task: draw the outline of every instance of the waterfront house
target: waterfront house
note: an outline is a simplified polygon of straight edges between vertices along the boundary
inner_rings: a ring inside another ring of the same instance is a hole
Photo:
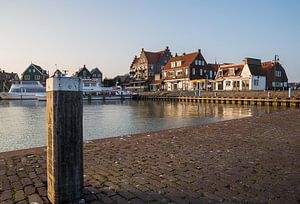
[[[238,64],[224,64],[219,67],[215,80],[215,84],[214,86],[215,90],[237,91],[240,90],[265,90],[266,86],[266,77],[263,71],[261,61],[260,59],[249,58],[245,58],[242,63]]]
[[[128,89],[126,88],[130,86],[130,78],[129,74],[124,74],[126,75],[119,75],[114,78],[114,79],[116,83],[116,84],[114,85],[119,86],[123,89],[122,90]]]
[[[163,69],[162,74],[164,90],[170,91],[183,90],[199,90],[208,89],[208,84],[215,78],[216,71],[214,66],[208,65],[206,61],[201,53],[200,49],[196,52],[190,53],[181,55],[181,56],[176,55],[170,59]]]
[[[19,77],[17,73],[10,72],[12,73],[5,72],[5,71],[0,69],[0,92],[7,91],[5,92],[9,91],[12,81],[17,80],[19,80]]]
[[[98,69],[100,68],[95,67],[97,68],[95,68],[90,71],[91,75],[91,78],[101,83],[102,83],[102,72]]]
[[[131,80],[129,89],[136,91],[141,91],[150,90],[150,83],[154,80],[155,74],[160,74],[162,69],[166,64],[171,56],[171,52],[167,46],[166,49],[156,52],[145,51],[143,47],[141,51],[141,52],[138,58],[136,55],[130,67],[130,76]]]
[[[82,79],[90,79],[92,78],[92,74],[91,73],[86,67],[86,65],[83,66],[83,67],[78,70],[78,71],[74,73],[74,76],[78,77]]]
[[[41,84],[45,85],[46,81],[47,78],[49,77],[48,72],[38,65],[31,63],[21,75],[21,80],[28,81],[40,81],[41,83]]]
[[[275,90],[277,89],[284,90],[288,88],[288,78],[284,68],[283,67],[278,61],[276,58],[274,61],[263,62],[262,65],[263,71],[266,77],[266,89],[269,90]]]

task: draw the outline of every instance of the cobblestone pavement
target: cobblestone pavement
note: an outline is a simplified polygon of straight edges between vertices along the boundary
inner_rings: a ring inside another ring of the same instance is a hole
[[[93,141],[85,145],[84,153],[85,181],[84,200],[88,203],[96,204],[101,203],[222,203],[300,203],[300,110],[289,110],[256,117],[252,117],[217,123],[177,129]],[[0,153],[0,204],[19,203],[48,203],[46,184],[46,160],[45,147],[14,152]]]

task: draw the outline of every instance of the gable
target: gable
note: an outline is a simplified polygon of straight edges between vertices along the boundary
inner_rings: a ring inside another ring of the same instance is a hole
[[[251,77],[252,74],[251,74],[248,64],[245,64],[241,73],[241,76],[244,77]]]
[[[44,70],[39,66],[34,64],[30,64],[30,66],[21,74],[23,75],[27,73],[34,73],[28,70],[37,70],[35,71],[41,75],[45,75],[46,76],[48,75],[45,70]]]

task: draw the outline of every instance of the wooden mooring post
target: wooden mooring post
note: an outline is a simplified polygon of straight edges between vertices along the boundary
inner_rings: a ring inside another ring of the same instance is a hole
[[[80,198],[83,188],[83,117],[82,88],[81,81],[79,78],[61,77],[48,78],[46,83],[47,99],[47,113],[46,111],[47,125],[46,129],[47,135],[47,165],[48,199],[54,204],[70,202]]]

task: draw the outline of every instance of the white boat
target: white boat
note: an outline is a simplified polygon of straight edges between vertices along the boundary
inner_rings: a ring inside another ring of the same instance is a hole
[[[90,79],[83,79],[83,99],[86,100],[119,100],[130,99],[133,97],[132,96],[131,92],[123,90],[122,89],[122,88],[118,86],[114,87],[105,87],[101,85],[101,83],[96,80]]]
[[[15,81],[12,85],[9,91],[10,92],[1,92],[0,95],[0,99],[5,100],[38,100],[38,96],[40,98],[46,98],[46,88],[38,81]]]

